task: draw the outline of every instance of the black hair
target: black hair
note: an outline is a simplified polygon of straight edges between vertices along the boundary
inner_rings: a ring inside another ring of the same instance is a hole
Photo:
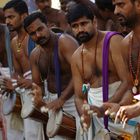
[[[95,0],[95,3],[99,9],[103,10],[107,9],[113,12],[115,8],[116,7],[112,4],[112,0]]]
[[[31,23],[37,19],[41,19],[39,20],[41,21],[47,25],[47,21],[45,16],[40,12],[35,12],[29,15],[25,18],[23,23],[24,27],[25,30],[28,31],[26,29]]]
[[[8,2],[7,2],[3,9],[4,12],[7,8],[8,9],[13,8],[17,13],[21,14],[28,13],[28,8],[26,2],[22,0],[12,0]]]
[[[94,15],[92,10],[91,7],[90,7],[87,5],[80,3],[78,3],[74,5],[68,9],[66,16],[68,23],[70,24],[80,18],[85,16],[86,17],[89,19],[93,20],[94,19]]]

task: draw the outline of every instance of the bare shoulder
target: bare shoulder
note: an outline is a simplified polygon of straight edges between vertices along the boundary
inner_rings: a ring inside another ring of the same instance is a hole
[[[72,58],[72,63],[78,63],[79,60],[81,60],[81,55],[82,47],[81,46],[73,53]]]
[[[69,48],[70,49],[70,48],[74,48],[77,49],[79,47],[78,42],[73,37],[65,33],[60,36],[60,38],[59,38],[59,44],[61,48]],[[69,48],[69,47],[71,47]]]
[[[40,54],[41,47],[37,46],[32,50],[30,57],[31,60],[37,60]]]
[[[11,46],[13,50],[14,48],[14,47],[16,44],[17,40],[17,36],[13,37],[11,41]]]
[[[132,36],[132,32],[131,32],[123,39],[122,43],[126,46],[129,46],[130,40]]]
[[[115,46],[119,46],[121,44],[124,37],[120,34],[116,34],[112,36],[110,40],[110,45],[114,47]]]

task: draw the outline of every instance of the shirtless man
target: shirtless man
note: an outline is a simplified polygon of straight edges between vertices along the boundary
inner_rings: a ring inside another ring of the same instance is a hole
[[[77,109],[80,117],[82,116],[82,124],[86,131],[90,124],[90,115],[87,114],[87,111],[83,110],[83,104],[85,99],[85,95],[84,93],[88,93],[88,102],[92,111],[97,112],[97,116],[102,116],[104,112],[104,106],[102,106],[103,99],[102,98],[102,61],[102,54],[104,38],[106,36],[107,32],[97,30],[96,22],[93,14],[91,10],[82,4],[78,4],[69,9],[67,16],[68,22],[71,26],[73,32],[77,39],[82,43],[80,47],[76,50],[72,57],[71,67],[72,69],[73,79],[75,91],[76,98],[75,100]],[[124,58],[123,59],[124,48],[119,47],[123,36],[118,35],[114,35],[110,40],[109,59],[109,78],[108,76],[109,84],[109,102],[119,102],[127,89],[129,85],[129,79],[128,70]],[[95,138],[99,130],[104,127],[98,123],[94,125],[95,129]],[[89,140],[93,139],[93,135],[91,133]],[[101,122],[101,120],[97,117],[95,118]],[[82,88],[85,89],[82,94]],[[86,86],[86,91],[85,88],[85,84]]]
[[[45,102],[44,104],[49,110],[58,111],[62,108],[63,108],[63,110],[75,116],[76,116],[76,111],[74,102],[73,97],[72,97],[74,93],[73,90],[73,86],[70,65],[71,57],[74,51],[77,49],[78,45],[76,41],[70,36],[66,34],[62,34],[59,36],[51,31],[47,26],[47,22],[45,17],[42,13],[38,12],[30,15],[24,20],[24,27],[27,32],[31,37],[39,46],[34,49],[31,55],[31,65],[33,82],[37,84],[34,88],[35,90],[32,92],[36,95],[34,96],[35,102],[35,104],[40,104],[40,103],[42,99],[41,94],[41,92],[35,92],[38,91],[38,86],[42,87],[42,80],[47,80],[48,86],[48,94],[47,98],[50,102],[46,104]],[[56,86],[55,73],[54,58],[54,51],[55,47],[58,47],[58,54],[60,65],[61,81],[61,94],[58,98]],[[58,140],[65,139],[60,137],[56,136],[52,139]]]
[[[65,12],[61,10],[56,10],[58,9],[51,8],[51,0],[35,0],[37,6],[40,11],[46,16],[47,20],[47,24],[49,28],[56,27],[58,27],[64,31],[65,31],[69,30],[69,26],[66,20],[65,16]]]
[[[12,56],[13,58],[14,75],[17,75],[14,77],[17,81],[16,85],[12,84],[12,80],[5,77],[3,77],[4,82],[3,82],[5,89],[5,90],[9,92],[17,89],[18,86],[20,90],[21,89],[26,88],[24,89],[30,88],[32,87],[31,72],[30,64],[29,59],[29,51],[32,46],[31,46],[28,34],[26,32],[23,27],[23,21],[28,14],[28,9],[26,3],[22,0],[12,0],[7,3],[6,4],[3,9],[5,18],[5,21],[10,31],[16,31],[17,33],[17,35],[13,38],[11,42],[11,46],[13,54]],[[26,140],[42,140],[44,139],[39,136],[39,129],[41,129],[42,124],[39,123],[30,119],[25,119],[24,122],[24,136],[23,135],[23,128],[19,127],[21,126],[16,127],[16,124],[15,126],[14,121],[16,121],[15,123],[17,124],[17,120],[15,120],[15,118],[12,117],[16,115],[13,112],[11,115],[6,118],[11,118],[7,120],[8,127],[8,140],[20,140],[24,139],[23,137],[25,137]],[[13,123],[12,127],[11,125],[11,120]],[[16,135],[14,135],[16,133],[18,134]],[[25,95],[20,95],[23,96]],[[13,128],[15,129],[10,129]],[[18,135],[19,134],[20,132],[20,135]]]
[[[120,105],[129,105],[127,106],[121,106],[117,114],[116,118],[118,118],[124,123],[131,119],[140,115],[140,111],[139,113],[140,107],[140,101],[138,103],[131,105],[129,104],[132,104],[133,98],[140,100],[139,95],[138,93],[140,93],[140,66],[139,68],[140,62],[140,46],[139,41],[140,37],[139,33],[140,27],[139,15],[140,11],[139,9],[140,7],[139,5],[140,1],[138,0],[132,1],[134,0],[120,0],[122,1],[117,0],[113,0],[113,4],[115,5],[115,9],[114,13],[118,16],[118,18],[120,21],[120,23],[132,29],[132,30],[123,40],[123,42],[122,42],[125,49],[125,53],[127,57],[127,64],[128,64],[131,75],[131,79],[133,82],[133,88],[128,92],[127,96],[124,97],[119,104]],[[119,107],[118,105],[114,104],[104,104],[110,108],[111,112],[117,112],[117,110]]]

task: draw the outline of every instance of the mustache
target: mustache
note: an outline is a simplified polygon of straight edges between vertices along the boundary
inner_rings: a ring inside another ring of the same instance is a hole
[[[86,32],[80,32],[77,34],[77,38],[78,37],[82,35],[88,35],[88,33]]]
[[[35,42],[38,44],[39,44],[43,41],[47,39],[45,37],[42,37],[38,38],[39,39]]]
[[[117,16],[116,14],[117,18],[121,18],[126,19],[126,17],[125,16],[121,14],[117,14]]]

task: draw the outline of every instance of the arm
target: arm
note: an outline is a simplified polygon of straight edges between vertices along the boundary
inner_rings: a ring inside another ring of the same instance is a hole
[[[32,86],[32,93],[34,96],[34,104],[36,104],[38,106],[42,106],[47,105],[43,102],[42,101],[43,86],[41,76],[38,66],[38,61],[40,53],[40,51],[38,47],[36,47],[32,52],[30,57],[30,61],[32,73],[32,80],[34,84]]]
[[[40,50],[37,46],[32,52],[30,57],[30,61],[32,74],[32,81],[41,87],[42,85],[42,81],[40,72],[38,66],[38,61],[40,53]]]
[[[60,57],[61,55],[62,59],[66,60],[66,61],[70,66],[71,60],[72,55],[77,48],[78,48],[78,44],[71,36],[67,35],[62,35],[62,37],[60,37],[60,41],[59,42],[60,48],[59,53],[60,51]],[[73,87],[73,83],[72,79],[71,79],[68,85],[63,92],[60,97],[60,100],[61,98],[64,102],[68,100],[72,95],[73,92],[74,94]],[[70,72],[71,74],[71,71]]]
[[[73,80],[75,93],[75,101],[77,110],[79,114],[80,117],[83,113],[82,106],[85,98],[82,92],[82,84],[83,84],[82,80],[82,76],[79,70],[79,68],[77,64],[77,60],[80,59],[76,56],[78,55],[76,51],[72,57],[71,65],[72,73]]]
[[[129,88],[130,90],[131,84],[130,76],[127,64],[124,58],[125,54],[123,53],[124,51],[122,50],[127,48],[123,47],[121,42],[122,40],[122,36],[121,38],[118,34],[117,36],[113,36],[111,40],[110,48],[112,60],[115,67],[116,72],[121,82],[121,83],[114,95],[109,100],[109,102],[119,102],[122,98],[122,97]]]

